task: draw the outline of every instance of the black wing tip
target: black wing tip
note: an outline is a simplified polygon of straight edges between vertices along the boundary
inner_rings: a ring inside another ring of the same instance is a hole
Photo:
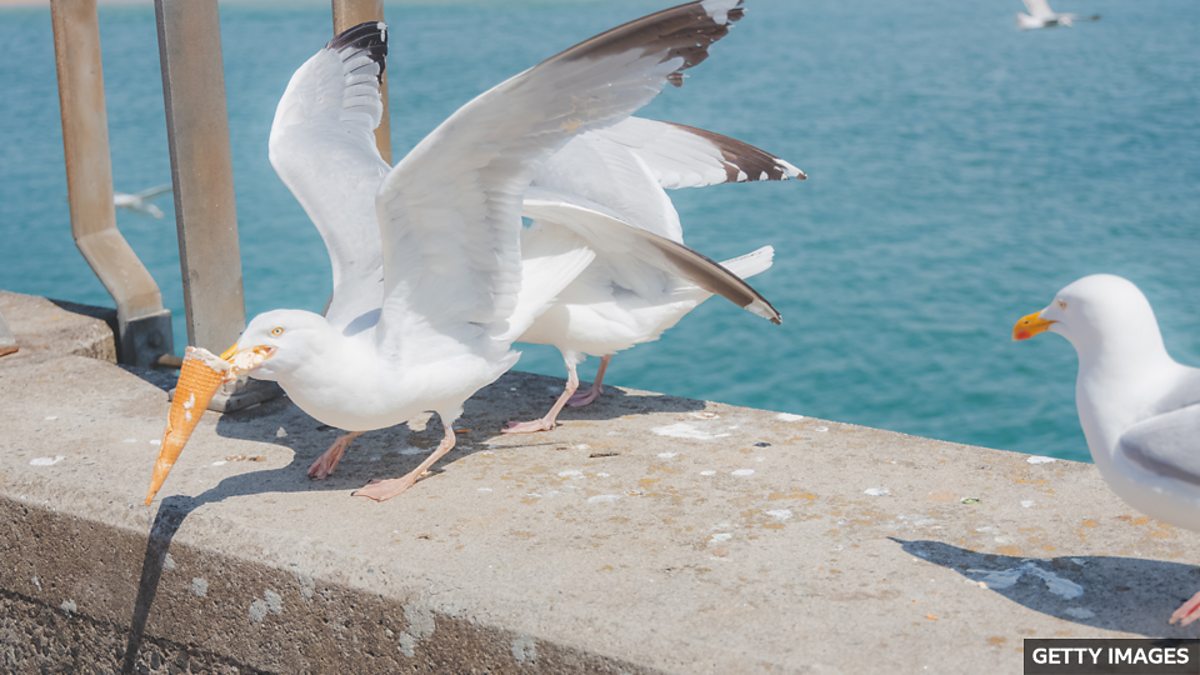
[[[586,40],[547,60],[584,58],[608,52],[657,47],[663,54],[663,60],[680,59],[682,64],[665,78],[673,87],[682,87],[684,80],[683,72],[699,64],[708,58],[709,47],[727,35],[732,26],[744,16],[744,0],[695,0],[641,17]]]
[[[726,183],[737,183],[769,181],[807,180],[807,173],[788,162],[762,149],[740,140],[704,129],[675,122],[664,122],[678,129],[702,138],[710,143],[720,151],[726,174]]]
[[[340,52],[347,49],[366,52],[373,61],[378,64],[380,71],[378,76],[381,81],[386,68],[386,58],[388,51],[388,27],[383,21],[368,21],[356,25],[338,34],[327,44],[327,48]]]
[[[754,291],[755,299],[743,306],[742,308],[766,319],[773,325],[782,325],[782,315],[773,305],[773,304],[760,294],[747,283],[747,287]]]

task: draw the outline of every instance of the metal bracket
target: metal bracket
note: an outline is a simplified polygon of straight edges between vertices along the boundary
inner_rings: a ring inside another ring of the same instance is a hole
[[[164,309],[156,313],[131,320],[124,319],[118,311],[117,330],[117,341],[118,361],[123,364],[145,368],[155,367],[163,354],[170,354],[173,348],[173,332],[170,311]]]
[[[119,362],[149,367],[163,354],[173,352],[170,313],[164,309],[158,285],[117,228],[113,199],[111,163],[103,82],[100,41],[96,0],[51,0],[51,8],[72,233],[77,247],[115,302],[118,316],[117,337]]]

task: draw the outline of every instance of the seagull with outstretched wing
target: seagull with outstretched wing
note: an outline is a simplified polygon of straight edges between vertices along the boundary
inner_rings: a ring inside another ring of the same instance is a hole
[[[163,211],[156,205],[150,200],[170,191],[173,187],[169,184],[163,184],[135,193],[113,192],[113,199],[114,207],[121,208],[151,216],[157,219],[162,219],[164,215]]]
[[[534,219],[534,225],[524,233],[523,249],[533,249],[541,237],[560,237],[562,227],[583,238],[597,256],[584,273],[571,282],[520,338],[524,342],[553,345],[561,351],[568,375],[564,390],[546,414],[534,420],[510,423],[505,433],[524,433],[552,430],[563,407],[589,405],[603,392],[603,378],[614,353],[655,340],[715,293],[777,324],[782,316],[744,280],[771,267],[774,249],[766,245],[747,255],[718,263],[684,247],[681,219],[664,189],[744,182],[804,179],[806,175],[791,164],[747,143],[695,127],[631,117],[621,123],[577,136],[542,166],[525,201],[525,215]],[[588,354],[602,358],[594,382],[586,392],[578,392],[577,364]]]
[[[256,316],[224,358],[241,363],[247,353],[258,356],[252,377],[276,381],[300,408],[324,423],[347,431],[313,465],[310,474],[320,478],[360,433],[401,423],[429,410],[439,414],[445,437],[421,464],[403,477],[371,483],[354,494],[382,501],[408,489],[456,444],[453,426],[466,399],[510,368],[519,356],[510,345],[593,258],[593,251],[566,238],[534,260],[521,260],[522,201],[540,165],[577,135],[619,123],[656,96],[668,83],[680,85],[684,71],[707,58],[709,49],[742,14],[742,0],[697,0],[635,20],[583,42],[503,82],[460,108],[391,168],[380,158],[371,133],[382,113],[378,82],[384,68],[387,28],[381,23],[360,24],[338,36],[296,71],[278,106],[269,141],[272,164],[317,226],[330,253],[335,289],[325,316],[298,310],[275,310]]]
[[[1055,27],[1059,26],[1072,27],[1077,21],[1096,21],[1100,19],[1100,15],[1082,16],[1072,13],[1059,13],[1050,8],[1048,0],[1022,0],[1028,13],[1017,13],[1017,26],[1024,30]]]

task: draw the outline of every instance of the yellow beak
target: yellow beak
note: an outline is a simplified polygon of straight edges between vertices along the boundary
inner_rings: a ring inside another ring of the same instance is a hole
[[[238,351],[238,347],[237,343],[236,343],[219,355],[221,359],[227,361],[231,361],[234,355]]]
[[[1041,333],[1046,332],[1055,321],[1043,319],[1040,311],[1025,316],[1018,320],[1013,328],[1013,340],[1020,341],[1029,339]]]

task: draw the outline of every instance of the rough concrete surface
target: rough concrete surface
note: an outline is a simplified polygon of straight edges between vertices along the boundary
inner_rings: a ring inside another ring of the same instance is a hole
[[[336,436],[282,398],[239,413],[205,416],[152,508],[141,506],[166,414],[165,379],[74,355],[32,357],[23,352],[0,360],[0,541],[5,542],[0,574],[0,668],[37,670],[81,662],[103,671],[261,670],[279,672],[932,672],[1021,671],[1023,637],[1193,636],[1165,625],[1172,608],[1200,588],[1200,538],[1139,516],[1107,491],[1093,466],[952,444],[808,418],[617,389],[588,409],[567,412],[554,433],[513,437],[496,434],[505,420],[539,415],[562,385],[558,379],[511,373],[468,403],[459,447],[427,478],[399,498],[380,504],[349,495],[368,479],[398,476],[413,468],[442,436],[438,421],[376,432],[360,437],[329,481],[309,481],[306,467]]]
[[[116,320],[116,310],[99,308],[0,290],[0,313],[5,319],[21,350],[27,353],[64,353],[90,357],[116,363],[116,345],[112,328]]]

